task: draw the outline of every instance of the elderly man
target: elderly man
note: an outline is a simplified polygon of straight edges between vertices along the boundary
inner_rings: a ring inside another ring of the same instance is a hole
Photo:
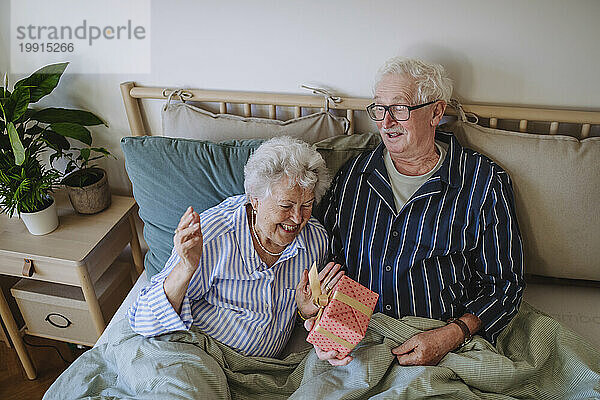
[[[332,259],[344,266],[349,276],[381,295],[375,310],[394,317],[419,316],[449,321],[444,327],[417,334],[392,350],[401,365],[435,365],[449,352],[461,346],[476,333],[493,342],[519,309],[524,285],[523,274],[522,243],[516,219],[510,178],[499,166],[486,157],[461,146],[451,134],[436,131],[452,92],[452,84],[441,65],[431,65],[418,60],[392,58],[380,69],[376,79],[374,103],[367,107],[368,116],[376,122],[382,139],[382,144],[350,161],[339,171],[321,209],[320,217],[330,235]],[[351,361],[351,356],[337,361],[335,351],[327,352],[316,349],[318,356],[334,365],[344,365]],[[305,326],[313,326],[310,319]]]

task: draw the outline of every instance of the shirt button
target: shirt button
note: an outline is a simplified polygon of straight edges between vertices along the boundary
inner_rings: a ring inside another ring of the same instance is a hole
[[[391,265],[390,267],[389,265],[385,267],[385,270],[389,272],[390,270],[391,272],[392,267],[391,269]]]
[[[392,309],[391,305],[387,304],[389,305],[385,305],[385,309],[388,311],[390,311]]]
[[[392,233],[392,235],[393,237],[397,237],[399,235],[398,231],[394,230]]]

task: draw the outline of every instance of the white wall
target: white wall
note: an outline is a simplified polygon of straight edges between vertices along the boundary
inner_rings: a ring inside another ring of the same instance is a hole
[[[239,90],[301,93],[300,84],[309,82],[329,87],[343,95],[370,96],[372,78],[378,66],[388,57],[399,54],[418,57],[445,64],[455,81],[455,95],[465,102],[518,104],[600,109],[600,82],[598,78],[600,26],[600,1],[590,0],[557,1],[541,0],[480,1],[476,0],[447,1],[345,0],[265,1],[178,1],[152,1],[152,73],[147,75],[65,75],[58,89],[41,105],[70,106],[91,110],[104,118],[111,127],[94,129],[95,143],[107,146],[120,160],[108,160],[109,179],[116,192],[127,192],[129,188],[118,140],[129,133],[119,89],[119,82],[132,80],[145,85]],[[10,0],[0,0],[0,73],[9,69]],[[150,118],[152,130],[159,132],[159,121],[155,116]],[[14,83],[21,76],[11,75]]]

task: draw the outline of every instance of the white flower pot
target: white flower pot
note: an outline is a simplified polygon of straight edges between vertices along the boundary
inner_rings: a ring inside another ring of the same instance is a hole
[[[52,198],[53,201],[51,205],[43,210],[31,213],[21,213],[20,216],[30,233],[34,235],[43,235],[51,232],[57,228],[58,224],[58,219],[55,200]]]

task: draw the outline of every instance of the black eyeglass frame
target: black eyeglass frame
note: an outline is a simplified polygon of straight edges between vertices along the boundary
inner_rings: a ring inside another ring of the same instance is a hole
[[[417,109],[433,104],[439,100],[437,99],[432,101],[413,106],[406,105],[402,104],[393,104],[388,106],[379,104],[373,103],[366,107],[367,113],[372,120],[377,121],[381,121],[385,119],[386,111],[394,121],[400,122],[407,121],[410,117],[410,112]],[[399,120],[395,118],[390,110],[390,108],[396,106],[402,106],[407,108],[408,112],[408,118]],[[369,110],[376,106],[384,108],[384,113],[382,119],[375,119],[371,114]]]

